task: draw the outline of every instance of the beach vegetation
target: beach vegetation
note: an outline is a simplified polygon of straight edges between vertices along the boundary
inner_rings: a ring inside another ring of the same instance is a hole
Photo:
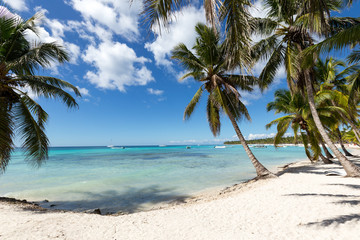
[[[277,72],[280,66],[285,66],[288,86],[291,94],[302,94],[307,100],[313,121],[323,141],[327,144],[344,168],[348,176],[360,176],[360,168],[348,160],[336,147],[325,128],[318,113],[315,98],[314,86],[316,79],[314,67],[315,63],[312,58],[306,55],[306,49],[314,49],[314,35],[325,37],[330,36],[357,26],[357,19],[349,18],[333,18],[329,15],[331,11],[339,11],[343,6],[342,1],[336,1],[330,0],[318,2],[319,1],[275,1],[269,0],[264,3],[268,12],[267,17],[253,19],[259,24],[255,24],[254,32],[265,38],[254,45],[253,50],[254,60],[267,59],[267,63],[260,75],[260,82],[271,83],[274,79]],[[328,50],[333,49],[329,47]]]

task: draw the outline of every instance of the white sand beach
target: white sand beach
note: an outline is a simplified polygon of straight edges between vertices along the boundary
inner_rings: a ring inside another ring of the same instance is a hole
[[[337,164],[327,165],[319,164],[313,165],[307,160],[290,165],[285,171],[279,173],[279,178],[262,180],[237,185],[214,195],[192,199],[185,203],[150,211],[118,216],[105,216],[93,214],[34,210],[26,204],[0,203],[0,239],[148,239],[267,239],[360,239],[360,179],[340,176],[326,176],[326,172],[335,171],[341,173],[343,168]]]

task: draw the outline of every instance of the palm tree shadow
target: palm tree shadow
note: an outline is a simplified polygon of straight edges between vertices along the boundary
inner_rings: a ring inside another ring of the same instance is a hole
[[[339,201],[333,203],[335,204],[345,204],[354,205],[358,205],[360,204],[360,200],[343,200]]]
[[[320,226],[325,227],[329,226],[333,224],[342,224],[353,220],[360,221],[360,214],[351,214],[347,215],[342,215],[334,218],[326,219],[321,221],[315,222],[311,222],[305,225],[308,226]]]
[[[288,165],[292,167],[285,166],[282,171],[281,169],[277,174],[279,176],[280,176],[286,173],[294,174],[307,173],[322,175],[323,175],[326,173],[324,172],[330,169],[325,165],[316,165],[298,166],[294,166]],[[343,169],[342,166],[336,163],[332,164],[331,165],[332,170],[341,170]]]
[[[81,193],[82,197],[87,200],[62,201],[40,202],[36,202],[40,207],[48,209],[65,210],[69,210],[77,212],[82,212],[96,209],[100,209],[101,214],[112,214],[116,213],[121,214],[125,214],[137,212],[151,209],[151,205],[171,203],[173,204],[186,202],[184,201],[191,196],[189,196],[175,193],[173,188],[161,188],[158,186],[154,185],[144,188],[129,187],[126,191],[120,193],[114,190],[104,191],[100,193],[84,192]],[[43,213],[48,211],[38,211],[35,209],[37,213]],[[71,195],[76,192],[70,192]],[[31,208],[27,210],[35,210]]]

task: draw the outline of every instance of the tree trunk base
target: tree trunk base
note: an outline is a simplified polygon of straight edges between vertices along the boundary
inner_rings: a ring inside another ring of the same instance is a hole
[[[256,180],[263,179],[278,178],[278,176],[270,172],[269,173],[265,173],[261,175],[259,175],[256,177],[255,178]]]

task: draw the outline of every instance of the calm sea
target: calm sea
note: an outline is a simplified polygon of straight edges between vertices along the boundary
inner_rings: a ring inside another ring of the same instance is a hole
[[[0,175],[0,196],[12,197],[34,201],[45,207],[52,207],[58,209],[69,209],[79,211],[90,209],[99,208],[104,212],[126,211],[131,212],[145,210],[156,204],[175,199],[180,199],[208,189],[221,188],[252,178],[256,176],[253,166],[241,146],[228,146],[222,149],[211,146],[193,146],[189,149],[184,146],[142,146],[140,147],[127,147],[123,149],[114,149],[106,147],[59,147],[51,148],[48,161],[39,169],[34,168],[27,164],[21,151],[17,150],[14,154],[5,174]],[[252,148],[255,155],[269,169],[276,170],[276,166],[306,158],[303,147],[284,147],[275,149],[272,145],[265,148]]]

